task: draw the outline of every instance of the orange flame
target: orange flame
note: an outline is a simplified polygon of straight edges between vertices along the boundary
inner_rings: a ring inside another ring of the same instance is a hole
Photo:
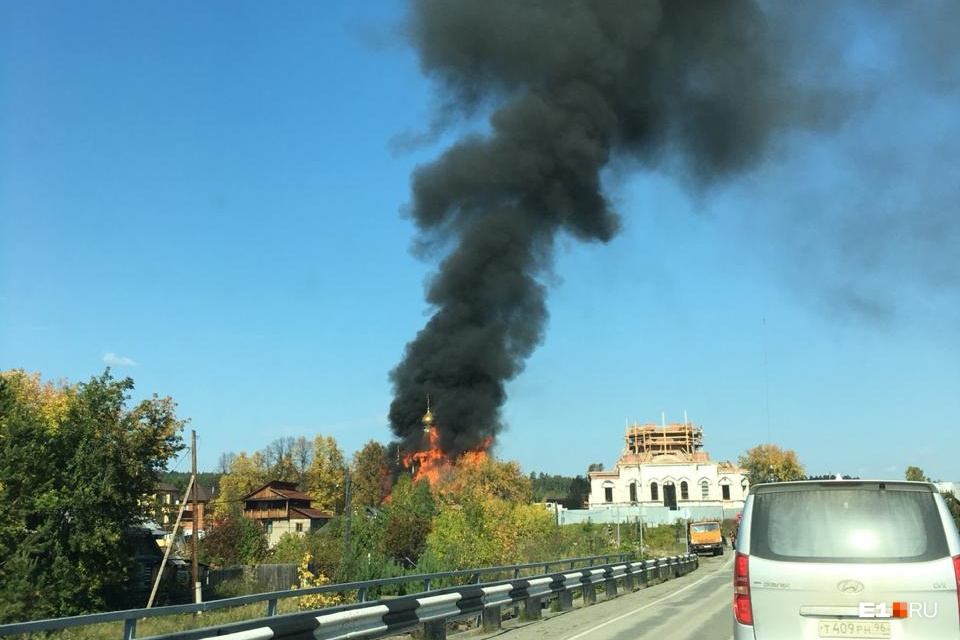
[[[486,462],[489,458],[487,451],[492,443],[492,438],[488,437],[478,448],[466,451],[454,458],[448,457],[440,447],[440,437],[437,429],[434,425],[427,433],[427,448],[410,453],[402,457],[404,467],[413,471],[414,475],[414,483],[424,478],[433,486],[437,486],[443,477],[459,466],[476,466]]]

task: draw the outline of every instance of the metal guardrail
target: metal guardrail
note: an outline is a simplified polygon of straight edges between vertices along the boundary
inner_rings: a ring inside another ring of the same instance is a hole
[[[446,640],[447,623],[481,615],[484,631],[493,632],[500,628],[502,606],[520,604],[525,619],[540,619],[543,600],[557,597],[561,609],[572,608],[572,591],[580,590],[585,605],[596,603],[596,586],[603,583],[606,598],[616,597],[618,579],[630,590],[636,587],[635,578],[639,578],[642,586],[647,586],[652,578],[665,580],[688,573],[698,566],[697,555],[689,555],[614,564],[492,584],[464,586],[436,592],[432,595],[409,596],[396,599],[323,609],[319,616],[316,610],[156,636],[149,640],[200,640],[211,638],[222,640],[345,640],[349,638],[377,639],[423,628],[422,640]]]
[[[543,562],[405,576],[272,592],[228,598],[200,603],[118,611],[0,625],[0,637],[14,635],[60,630],[103,623],[124,621],[123,640],[133,640],[136,636],[137,622],[142,619],[175,614],[203,612],[262,602],[266,603],[265,617],[277,616],[278,602],[283,599],[323,593],[340,593],[356,591],[361,604],[367,602],[367,594],[371,589],[400,584],[422,586],[423,592],[430,592],[432,583],[442,580],[468,577],[473,584],[480,584],[484,576],[512,574],[514,579],[519,579],[522,575],[550,573],[551,568],[566,566],[571,569],[581,566],[593,566],[631,558],[633,554],[615,554],[611,555],[592,556]]]

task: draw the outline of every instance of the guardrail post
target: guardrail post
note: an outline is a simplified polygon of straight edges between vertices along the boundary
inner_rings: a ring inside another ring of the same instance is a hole
[[[634,580],[634,574],[632,573],[632,569],[628,566],[627,572],[624,577],[624,591],[635,591]]]
[[[527,621],[540,620],[542,617],[542,610],[541,597],[538,596],[534,597],[528,597],[522,601],[521,615],[520,616],[522,620],[529,620]]]
[[[274,598],[268,600],[268,603],[266,616],[269,617],[275,616],[277,613],[278,603],[278,599]]]
[[[582,596],[584,605],[590,605],[596,603],[596,590],[594,584],[583,584],[582,589]]]
[[[571,590],[565,589],[558,594],[558,606],[561,611],[565,611],[569,610],[573,608],[573,595]]]
[[[137,618],[128,618],[124,620],[124,640],[133,640],[135,636],[137,623]]]
[[[617,588],[616,579],[611,577],[604,580],[604,599],[609,599],[617,596]]]
[[[423,623],[423,640],[446,640],[446,621],[442,619],[441,620],[429,621]]]
[[[500,606],[493,606],[484,608],[481,615],[482,623],[482,630],[485,632],[495,632],[501,630],[502,622],[502,611]]]

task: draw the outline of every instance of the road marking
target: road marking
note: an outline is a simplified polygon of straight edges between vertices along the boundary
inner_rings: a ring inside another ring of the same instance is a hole
[[[633,615],[638,612],[670,599],[686,590],[695,586],[701,582],[715,576],[717,572],[712,573],[712,574],[705,576],[667,596],[658,599],[631,611],[611,619],[568,638],[565,640],[577,640],[595,631]],[[722,566],[721,569],[732,563],[732,555],[731,559],[726,561]]]

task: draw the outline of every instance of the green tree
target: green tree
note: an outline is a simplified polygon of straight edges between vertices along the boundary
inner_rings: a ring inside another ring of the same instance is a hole
[[[398,480],[394,486],[384,510],[381,544],[383,553],[388,557],[407,566],[412,566],[416,563],[426,547],[426,539],[431,529],[433,518],[438,511],[428,482],[422,481],[414,483],[408,475],[404,474]]]
[[[577,475],[571,482],[568,494],[564,502],[564,506],[569,509],[579,509],[584,508],[588,500],[591,488],[589,480],[583,476]]]
[[[554,515],[540,505],[518,503],[493,496],[470,496],[461,504],[444,504],[434,522],[426,541],[428,553],[446,570],[519,563],[543,559],[554,552],[547,543],[555,531]]]
[[[931,480],[926,476],[921,468],[914,466],[908,466],[905,472],[905,478],[909,481],[930,482]]]
[[[355,508],[352,518],[351,535],[351,552],[341,565],[343,571],[336,577],[344,581],[369,580],[400,575],[404,574],[403,565],[387,555],[383,552],[384,524],[386,520],[384,510]]]
[[[943,497],[952,516],[958,531],[960,531],[960,501],[953,492],[945,492]]]
[[[386,463],[386,448],[378,442],[371,440],[354,454],[351,466],[352,488],[352,505],[360,507],[366,506],[377,507],[382,503],[385,496],[385,486],[389,473]]]
[[[19,370],[0,374],[0,505],[0,622],[71,615],[124,605],[123,596],[133,565],[133,549],[126,534],[151,516],[152,504],[143,498],[152,494],[166,463],[182,448],[180,435],[185,422],[176,418],[172,399],[155,396],[131,408],[127,406],[134,382],[130,379],[113,380],[108,369],[100,376],[72,386],[51,387]]]
[[[558,502],[568,509],[580,509],[586,501],[589,495],[590,489],[589,481],[582,476],[571,477],[556,475],[549,475],[542,473],[536,474],[531,472],[530,477],[534,500],[538,502]]]
[[[228,516],[217,521],[217,523],[199,542],[198,558],[204,562],[218,567],[259,564],[265,558],[268,549],[266,535],[261,526],[251,519],[241,516]]]
[[[745,455],[739,457],[739,466],[746,470],[751,484],[759,484],[764,482],[800,480],[806,476],[804,468],[797,459],[796,453],[792,450],[784,450],[773,444],[762,444],[747,451]]]
[[[286,532],[280,538],[275,546],[270,550],[269,557],[269,562],[277,564],[299,564],[306,552],[305,549],[304,537],[294,532]]]
[[[530,478],[523,475],[517,463],[486,458],[459,464],[440,476],[436,487],[439,509],[426,539],[426,563],[447,570],[520,562],[537,558],[550,548],[549,542],[555,530],[555,516],[540,505],[531,504],[533,497],[533,484]]]

